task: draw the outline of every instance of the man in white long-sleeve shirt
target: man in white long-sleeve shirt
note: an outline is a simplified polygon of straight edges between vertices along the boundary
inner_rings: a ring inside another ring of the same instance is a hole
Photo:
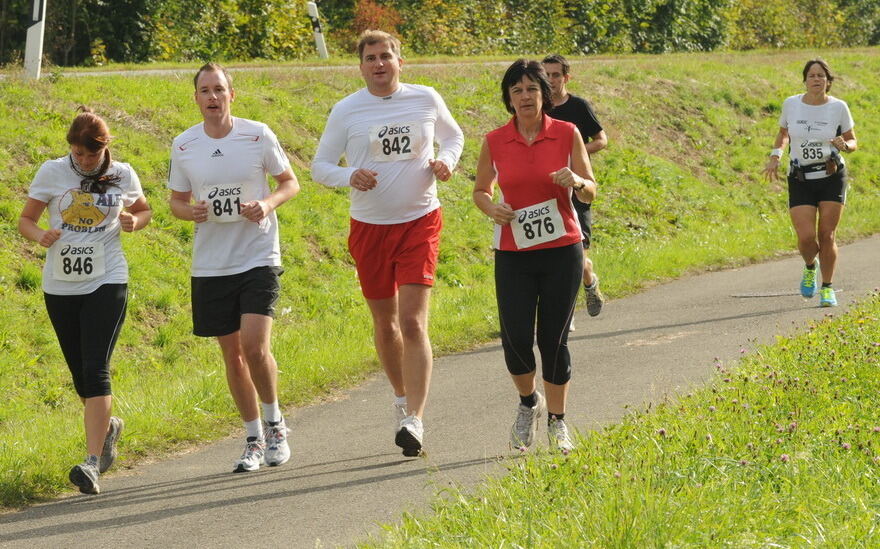
[[[395,442],[407,457],[421,454],[423,435],[422,419],[432,370],[432,352],[427,328],[429,301],[436,267],[442,218],[435,180],[447,181],[460,157],[464,141],[463,134],[438,93],[430,87],[400,83],[399,79],[402,62],[399,40],[383,31],[364,31],[358,45],[360,69],[367,86],[338,102],[331,112],[312,164],[312,179],[330,187],[351,187],[349,250],[356,263],[361,288],[372,314],[377,353],[394,392]],[[348,166],[338,166],[343,153]],[[434,141],[440,149],[434,154]]]

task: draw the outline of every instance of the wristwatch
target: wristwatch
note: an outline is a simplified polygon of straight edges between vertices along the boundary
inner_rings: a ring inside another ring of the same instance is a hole
[[[575,191],[579,191],[585,188],[586,186],[586,184],[582,182],[579,182],[572,187]]]

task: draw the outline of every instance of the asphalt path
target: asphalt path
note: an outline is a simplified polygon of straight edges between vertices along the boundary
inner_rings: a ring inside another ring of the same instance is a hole
[[[425,420],[427,457],[404,459],[393,444],[390,389],[379,376],[332,402],[286,412],[292,431],[293,457],[288,464],[248,474],[231,474],[231,465],[242,449],[242,432],[188,454],[128,470],[113,471],[100,480],[104,493],[98,496],[72,495],[0,517],[0,547],[19,547],[327,547],[350,545],[382,530],[377,524],[398,521],[402,512],[428,512],[434,495],[452,486],[472,487],[487,475],[500,475],[513,458],[506,445],[518,400],[504,368],[500,344],[496,341],[465,353],[437,359]],[[796,294],[802,262],[795,257],[747,267],[686,277],[607,304],[601,315],[591,319],[581,310],[569,342],[574,359],[574,374],[567,419],[580,429],[592,429],[621,420],[627,405],[639,406],[698,386],[710,377],[716,357],[730,364],[757,345],[772,342],[775,334],[789,334],[828,314],[838,314],[879,285],[880,236],[841,247],[841,262],[835,283],[841,307],[818,309],[818,297],[807,301]],[[545,427],[542,423],[540,442],[546,446]]]

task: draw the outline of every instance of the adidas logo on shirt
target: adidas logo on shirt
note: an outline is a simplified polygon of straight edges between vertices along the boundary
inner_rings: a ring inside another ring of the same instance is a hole
[[[220,149],[216,149],[212,155],[211,154],[212,159],[214,157],[220,157],[224,156]]]

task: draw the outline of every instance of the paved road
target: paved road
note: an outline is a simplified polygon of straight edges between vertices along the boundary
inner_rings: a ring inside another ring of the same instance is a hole
[[[349,392],[344,399],[287,413],[293,430],[294,458],[287,465],[244,475],[229,474],[230,464],[240,451],[240,434],[187,455],[107,476],[101,483],[105,493],[99,496],[76,495],[0,517],[0,547],[240,547],[328,547],[351,544],[379,530],[377,523],[397,521],[402,511],[424,511],[435,492],[455,483],[470,487],[486,475],[504,473],[500,459],[507,455],[507,436],[517,399],[505,371],[498,341],[472,351],[437,360],[426,420],[428,457],[404,460],[393,445],[390,418],[390,394],[383,379],[375,379]],[[590,320],[582,313],[570,343],[576,362],[569,413],[572,423],[586,429],[620,420],[626,404],[638,405],[699,384],[711,375],[714,357],[731,362],[757,344],[771,342],[775,333],[789,333],[832,311],[817,308],[817,299],[805,300],[795,294],[801,262],[793,257],[765,264],[689,277],[610,303],[599,317]],[[879,286],[880,236],[841,248],[842,266],[837,277],[841,313],[848,303]]]

